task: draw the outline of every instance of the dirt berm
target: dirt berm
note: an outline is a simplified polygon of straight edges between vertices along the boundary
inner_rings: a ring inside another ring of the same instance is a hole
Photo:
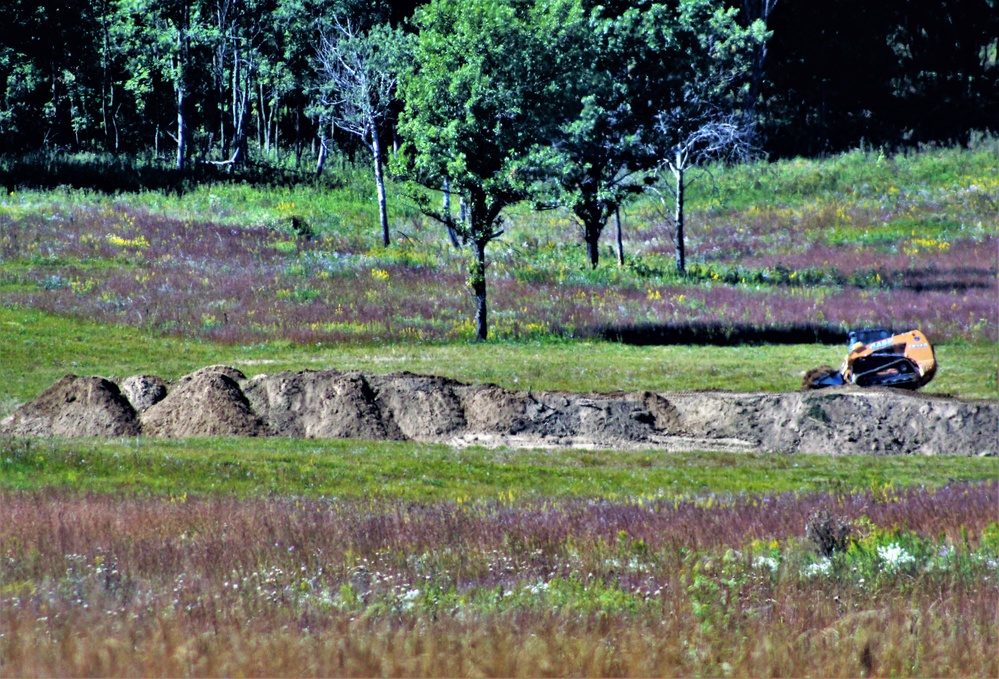
[[[634,449],[796,452],[820,454],[854,454],[999,455],[999,401],[966,401],[893,390],[846,387],[789,393],[671,392],[626,392],[607,394],[513,391],[490,385],[470,385],[444,378],[406,373],[381,375],[329,370],[278,373],[247,378],[239,370],[224,366],[209,366],[170,384],[147,374],[113,382],[102,378],[67,376],[0,423],[0,434],[18,436],[276,436],[314,438],[351,438],[437,442],[456,446],[571,447]]]

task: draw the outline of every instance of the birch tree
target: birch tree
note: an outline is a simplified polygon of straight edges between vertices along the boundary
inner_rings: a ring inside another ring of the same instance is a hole
[[[682,272],[686,269],[685,220],[686,190],[691,180],[690,169],[710,162],[748,155],[752,146],[752,121],[750,113],[744,106],[756,46],[768,37],[764,27],[758,19],[745,28],[738,25],[736,8],[725,8],[716,0],[681,0],[675,14],[663,28],[668,50],[685,56],[682,69],[667,75],[662,91],[669,95],[660,100],[660,109],[655,116],[655,147],[660,157],[659,175],[668,175],[668,180],[658,191],[664,204],[672,204],[671,217],[677,271]]]
[[[331,31],[322,33],[317,51],[320,78],[319,101],[320,118],[330,122],[341,129],[360,138],[372,153],[379,211],[379,221],[383,245],[388,246],[390,242],[384,174],[384,149],[381,134],[389,120],[402,65],[408,50],[406,36],[400,28],[394,28],[387,24],[377,25],[366,32],[359,31],[348,21],[336,21]]]
[[[743,113],[727,113],[718,111],[712,116],[707,116],[688,131],[678,136],[676,123],[670,114],[663,114],[657,123],[659,131],[675,140],[661,161],[660,172],[668,172],[670,180],[653,189],[658,195],[662,205],[669,209],[668,221],[671,222],[675,252],[675,267],[678,272],[684,272],[686,267],[685,218],[686,190],[691,182],[690,170],[712,161],[723,160],[733,160],[749,156],[752,150],[752,123]]]

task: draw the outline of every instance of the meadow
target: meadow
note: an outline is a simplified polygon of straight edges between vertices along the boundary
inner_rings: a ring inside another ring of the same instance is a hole
[[[999,459],[969,457],[871,457],[464,448],[416,443],[271,439],[0,440],[0,673],[4,676],[582,676],[996,676],[999,672]],[[693,187],[688,274],[672,272],[669,228],[651,199],[624,210],[625,266],[607,245],[600,268],[587,267],[578,231],[564,214],[519,207],[510,213],[505,238],[488,249],[493,340],[475,343],[463,252],[450,247],[445,233],[393,194],[393,245],[379,247],[372,187],[365,173],[341,163],[335,181],[287,186],[226,183],[108,194],[70,186],[46,191],[17,186],[0,200],[0,419],[66,373],[112,375],[154,373],[170,380],[210,363],[236,365],[248,375],[311,368],[430,373],[517,389],[590,391],[711,389],[785,391],[799,388],[803,370],[842,359],[841,335],[856,324],[923,329],[934,343],[941,371],[925,391],[967,398],[999,398],[999,315],[996,308],[999,241],[999,140],[984,137],[967,149],[933,148],[888,157],[873,149],[827,158],[718,169]],[[610,341],[627,330],[638,342]]]
[[[226,495],[85,494],[69,489],[0,493],[0,546],[5,560],[0,585],[0,667],[6,676],[672,676],[994,676],[999,668],[996,602],[999,597],[999,524],[995,519],[995,481],[900,489],[886,485],[855,492],[718,496],[708,493],[694,500],[567,498],[525,500],[512,491],[495,500],[433,502],[281,496],[241,499]]]
[[[800,327],[843,331],[863,324],[922,329],[934,342],[997,342],[995,302],[999,141],[987,138],[971,150],[944,149],[885,158],[862,150],[826,161],[790,161],[722,171],[693,185],[687,243],[691,262],[686,276],[673,271],[670,230],[655,202],[646,198],[623,211],[625,266],[616,265],[608,232],[602,266],[587,267],[577,228],[563,212],[534,212],[525,205],[509,213],[506,235],[488,250],[492,337],[500,340],[602,338],[609,328],[705,324],[730,339],[746,329]],[[297,344],[451,342],[472,338],[472,304],[465,284],[467,253],[451,247],[442,227],[421,217],[397,190],[393,195],[393,244],[386,249],[377,244],[372,186],[362,171],[345,172],[345,183],[260,189],[245,184],[197,186],[179,196],[155,192],[109,195],[77,190],[15,191],[0,200],[0,297],[6,305],[23,306],[168,334],[247,346],[280,339]]]

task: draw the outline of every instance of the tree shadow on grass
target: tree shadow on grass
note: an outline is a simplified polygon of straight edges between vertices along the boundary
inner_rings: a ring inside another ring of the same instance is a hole
[[[237,166],[226,166],[193,160],[188,169],[181,171],[162,161],[135,158],[124,156],[38,152],[22,155],[0,156],[0,183],[7,193],[25,189],[48,190],[63,187],[90,190],[108,194],[148,191],[161,191],[181,195],[199,185],[217,183],[245,183],[257,186],[287,186],[318,181],[327,186],[333,182],[332,175],[317,179],[313,174],[257,163],[248,163]]]
[[[848,337],[848,330],[839,325],[811,323],[764,326],[743,325],[714,322],[691,322],[686,323],[644,324],[610,326],[597,326],[582,330],[579,334],[585,338],[598,339],[640,346],[663,345],[701,345],[724,346],[743,344],[844,344]]]

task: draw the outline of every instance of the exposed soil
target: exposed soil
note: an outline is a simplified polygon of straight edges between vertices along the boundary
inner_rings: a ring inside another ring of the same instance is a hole
[[[142,433],[150,436],[169,437],[256,436],[267,432],[265,423],[252,409],[237,380],[246,376],[231,368],[218,369],[212,367],[203,369],[182,378],[174,387],[169,389],[166,397],[141,414]]]
[[[23,437],[37,436],[76,437],[114,437],[139,435],[141,430],[136,410],[112,381],[99,377],[80,377],[73,375],[66,375],[43,392],[34,400],[0,422],[0,434]]]
[[[567,447],[632,449],[754,451],[825,454],[999,455],[999,402],[951,399],[889,389],[843,387],[778,394],[715,392],[626,392],[610,394],[511,391],[492,385],[469,385],[445,378],[407,373],[378,375],[330,370],[290,372],[246,378],[239,370],[224,366],[210,366],[168,384],[149,374],[122,379],[122,389],[102,377],[65,377],[0,424],[0,434],[20,436],[118,436],[139,434],[162,437],[265,436],[428,441],[460,446]]]
[[[122,393],[140,414],[164,399],[168,392],[166,382],[157,376],[149,375],[135,375],[123,379],[118,385]]]

